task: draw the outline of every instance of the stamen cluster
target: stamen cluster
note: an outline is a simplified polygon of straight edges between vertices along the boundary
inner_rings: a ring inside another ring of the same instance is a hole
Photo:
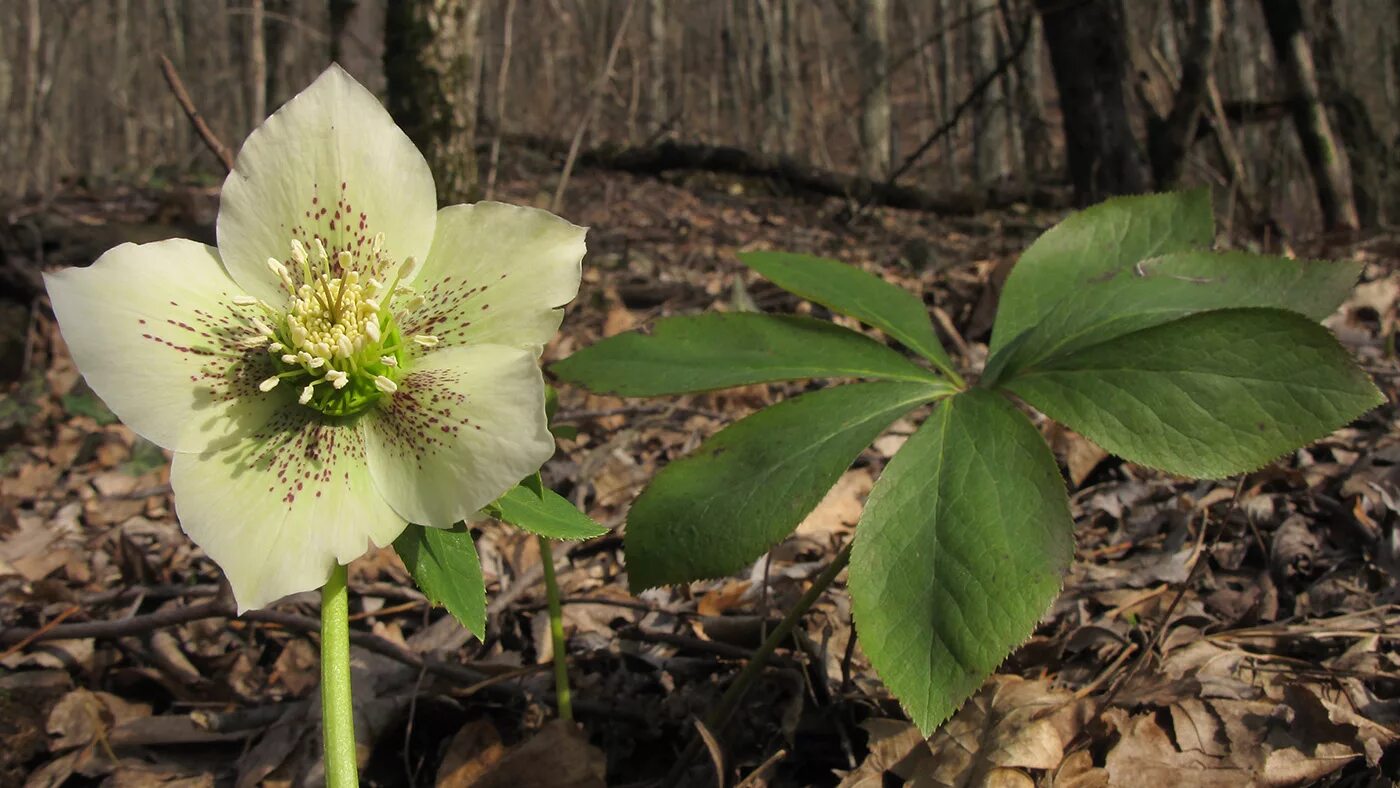
[[[278,372],[262,381],[259,388],[268,393],[285,382],[299,389],[298,402],[331,416],[350,416],[365,410],[384,395],[395,393],[408,353],[397,326],[399,317],[389,308],[396,295],[408,296],[404,307],[411,310],[421,299],[399,281],[415,267],[413,258],[406,259],[388,286],[353,269],[353,256],[342,250],[333,259],[319,238],[314,241],[314,259],[300,241],[291,240],[291,267],[272,257],[266,262],[290,297],[284,311],[249,296],[235,299],[236,304],[259,307],[271,322],[252,316],[249,323],[268,348]],[[369,255],[377,263],[383,263],[382,236],[375,236]],[[413,341],[427,348],[437,343],[435,336],[414,336]]]

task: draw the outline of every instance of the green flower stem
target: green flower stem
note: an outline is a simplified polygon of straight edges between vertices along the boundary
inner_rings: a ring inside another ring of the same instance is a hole
[[[779,645],[790,637],[794,628],[815,602],[819,599],[849,562],[854,539],[846,543],[831,562],[761,644],[706,718],[704,727],[717,737],[761,673],[767,662]],[[701,737],[696,737],[677,761],[666,781],[667,784],[676,784],[689,765],[701,752],[704,745]]]
[[[325,771],[328,788],[353,788],[358,785],[358,777],[349,656],[349,638],[347,572],[344,566],[338,564],[322,590],[321,665],[321,685]]]
[[[799,600],[787,613],[777,627],[771,632],[728,688],[718,704],[707,717],[706,725],[711,731],[716,733],[726,725],[746,693],[756,680],[777,647],[790,636],[794,628],[814,603],[818,600],[849,562],[853,540],[847,543]]]
[[[570,686],[568,676],[566,647],[563,627],[561,598],[554,568],[551,541],[541,535],[538,540],[547,594],[554,667],[555,671],[555,690],[558,715],[561,720],[572,721],[573,717]]]

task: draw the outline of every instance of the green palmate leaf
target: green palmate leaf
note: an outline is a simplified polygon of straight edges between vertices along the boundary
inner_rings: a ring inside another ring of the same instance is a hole
[[[954,366],[937,338],[923,302],[916,295],[856,267],[833,260],[804,255],[778,252],[748,252],[737,255],[742,262],[783,289],[834,311],[854,318],[879,329],[944,370],[951,370]]]
[[[1133,266],[1136,262],[1166,254],[1210,247],[1213,240],[1213,219],[1208,190],[1115,198],[1072,215],[1039,237],[1021,256],[1006,281],[1000,299],[990,349],[994,353],[1045,318],[1060,301],[1088,283]]]
[[[1381,394],[1326,329],[1300,314],[1273,309],[1231,309],[1198,314],[1061,355],[1006,381],[1004,386],[1041,411],[1128,460],[1182,475],[1215,478],[1252,470],[1343,425],[1383,401]]]
[[[891,461],[876,484],[857,529],[849,582],[861,643],[876,670],[925,735],[946,719],[1032,630],[1057,593],[1073,553],[1072,523],[1064,485],[1053,456],[1033,424],[1000,394],[975,389],[944,400]]]
[[[1195,251],[1150,258],[1084,283],[1060,300],[1041,321],[999,350],[989,362],[982,381],[988,386],[1053,357],[1202,311],[1241,307],[1271,307],[1297,312],[1318,321],[1325,318],[1346,298],[1360,275],[1362,263],[1298,260],[1236,252],[1219,253]]]
[[[700,391],[771,381],[818,377],[858,377],[918,381],[938,379],[932,372],[915,365],[895,351],[863,335],[825,321],[802,317],[736,313],[712,313],[658,320],[649,335],[630,331],[583,349],[550,368],[555,375],[600,393],[614,393],[624,396],[652,396]]]
[[[669,464],[633,504],[628,517],[625,541],[630,585],[636,589],[726,575],[742,569],[788,535],[816,505],[861,451],[896,419],[917,405],[946,395],[948,389],[930,384],[878,382],[844,385],[798,396],[756,413],[719,432],[688,457]]]
[[[394,543],[394,547],[419,588],[433,604],[442,605],[468,630],[480,637],[485,632],[486,592],[479,560],[471,534],[463,523],[448,530],[410,524]]]
[[[562,540],[579,540],[591,538],[607,533],[607,529],[580,511],[566,499],[551,490],[540,485],[537,473],[532,479],[534,483],[523,483],[510,490],[493,504],[493,513],[498,519],[540,536]]]

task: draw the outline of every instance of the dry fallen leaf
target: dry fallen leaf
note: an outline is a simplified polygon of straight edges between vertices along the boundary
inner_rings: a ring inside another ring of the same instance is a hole
[[[869,469],[861,468],[848,471],[841,476],[818,505],[796,528],[797,535],[823,539],[832,533],[849,533],[859,519],[863,510],[864,502],[875,482]]]
[[[908,721],[879,718],[872,718],[861,723],[860,727],[867,731],[869,737],[867,745],[869,752],[861,765],[843,777],[838,788],[882,788],[885,783],[885,774],[924,740],[916,726]]]
[[[1001,675],[994,676],[946,723],[929,738],[927,747],[916,748],[893,770],[916,786],[1033,785],[1029,777],[1017,769],[1055,769],[1063,760],[1065,747],[1081,730],[1093,708],[1090,703],[1064,690],[1052,688],[1046,680],[1028,681],[1015,676]]]
[[[592,746],[576,724],[554,719],[528,739],[497,755],[493,750],[500,742],[492,743],[489,734],[479,728],[467,732],[461,744],[476,754],[460,761],[451,754],[453,770],[450,782],[438,782],[439,786],[473,786],[477,788],[521,788],[525,786],[550,786],[554,788],[605,788],[606,759],[602,751]],[[454,744],[465,735],[460,733]]]

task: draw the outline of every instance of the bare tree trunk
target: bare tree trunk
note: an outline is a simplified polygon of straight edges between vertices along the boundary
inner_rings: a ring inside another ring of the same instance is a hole
[[[648,19],[648,49],[650,63],[648,89],[648,101],[651,117],[651,131],[653,135],[663,133],[666,129],[670,115],[666,85],[667,63],[666,31],[667,27],[666,0],[650,0]]]
[[[1005,74],[992,81],[978,99],[973,118],[973,176],[978,186],[994,183],[1005,177],[1010,171],[1007,140],[1009,129],[1006,113],[1008,92]],[[983,4],[974,4],[970,9],[972,17],[968,25],[969,59],[972,64],[971,72],[974,82],[982,79],[995,68],[1002,57],[994,1]]]
[[[385,4],[390,0],[328,0],[330,60],[337,62],[372,92],[382,96],[385,90],[384,62],[385,58],[384,46],[387,36],[385,29],[387,11]]]
[[[943,110],[940,119],[940,125],[948,121],[956,104],[953,95],[958,69],[953,25],[951,21],[956,11],[951,0],[936,0],[938,12],[933,24],[939,29],[939,49],[941,56],[939,79]],[[944,157],[943,167],[948,174],[947,189],[956,189],[962,182],[962,173],[958,156],[958,130],[955,126],[943,137]]]
[[[1357,213],[1362,226],[1375,226],[1380,218],[1384,176],[1387,156],[1386,147],[1377,131],[1367,106],[1352,88],[1346,76],[1350,73],[1344,60],[1347,41],[1335,8],[1331,3],[1320,3],[1315,7],[1318,30],[1315,47],[1318,76],[1321,89],[1329,97],[1336,121],[1336,130],[1349,160]]]
[[[265,34],[264,0],[250,0],[250,12],[249,16],[250,30],[248,59],[249,63],[249,79],[251,83],[250,128],[258,126],[266,116],[267,98],[267,68]]]
[[[42,20],[39,0],[28,0],[25,7],[24,80],[20,90],[22,98],[22,110],[20,114],[23,133],[30,141],[25,157],[31,165],[37,165],[39,161],[41,130],[39,126],[40,63]],[[17,191],[22,194],[31,184],[27,182],[32,167],[20,167]]]
[[[858,34],[860,41],[861,118],[860,131],[861,153],[861,172],[866,178],[877,179],[884,178],[892,167],[890,97],[888,67],[889,36],[888,31],[888,0],[860,0],[857,19]]]
[[[494,129],[490,149],[487,181],[484,196],[488,200],[493,198],[498,172],[500,147],[504,131],[506,104],[505,97],[507,90],[513,49],[514,29],[514,15],[516,7],[516,0],[507,0],[503,19],[502,52],[496,80]]]
[[[1208,88],[1218,49],[1223,11],[1221,0],[1195,0],[1192,4],[1193,19],[1190,30],[1190,40],[1181,60],[1181,75],[1171,108],[1165,118],[1150,118],[1148,122],[1148,148],[1154,183],[1158,189],[1171,189],[1179,180],[1190,143],[1196,136],[1197,129],[1208,99]]]
[[[1349,165],[1345,149],[1338,143],[1320,96],[1312,50],[1304,34],[1302,12],[1298,0],[1261,0],[1264,15],[1276,55],[1281,65],[1291,93],[1292,115],[1301,146],[1313,178],[1325,227],[1330,230],[1359,228],[1359,220],[1353,195]]]
[[[786,26],[791,23],[780,0],[755,0],[762,32],[761,41],[760,83],[765,110],[761,148],[770,151],[775,150],[784,154],[792,153],[794,146],[791,106],[785,76]]]
[[[1116,194],[1144,192],[1147,182],[1144,162],[1131,130],[1123,89],[1127,61],[1120,0],[1087,0],[1070,4],[1057,0],[1036,0],[1057,86],[1063,120],[1069,172],[1078,204],[1086,205]]]
[[[1026,182],[1034,181],[1049,168],[1053,148],[1045,115],[1042,70],[1043,38],[1033,29],[1025,51],[1015,62],[1016,90],[1014,98],[1019,125],[1023,175]],[[1035,14],[1028,4],[1015,3],[1015,14],[1007,0],[1001,0],[1002,39],[1006,48],[1012,47],[1013,31],[1025,21],[1021,14]],[[1038,24],[1038,20],[1032,19],[1032,25]]]
[[[477,117],[477,82],[476,59],[479,21],[482,8],[481,0],[400,0],[390,3],[385,28],[385,72],[389,93],[389,109],[399,124],[423,152],[435,176],[440,202],[460,202],[470,198],[477,185],[478,177],[474,141]]]
[[[122,158],[127,168],[137,168],[138,146],[136,119],[136,108],[132,105],[130,88],[133,76],[130,47],[131,35],[129,0],[120,0],[116,5],[113,29],[115,40],[115,56],[113,66],[113,93],[122,128],[123,154]]]

